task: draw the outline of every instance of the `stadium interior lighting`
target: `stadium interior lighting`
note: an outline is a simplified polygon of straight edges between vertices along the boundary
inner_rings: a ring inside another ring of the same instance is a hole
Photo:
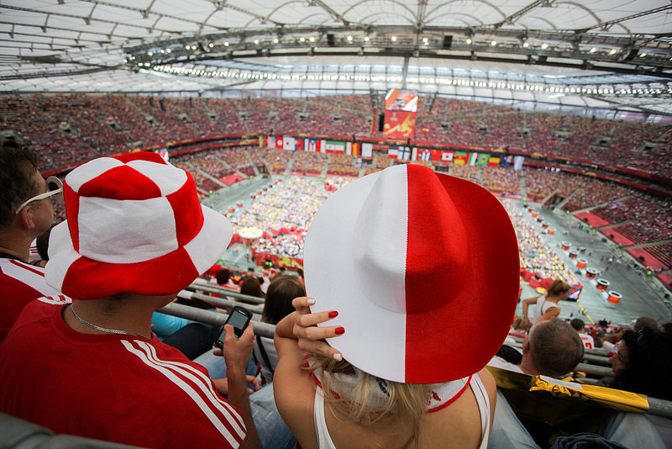
[[[370,38],[369,36],[365,36],[364,39],[365,42],[369,42]]]
[[[591,54],[596,52],[597,50],[597,48],[596,47],[592,47],[590,50],[590,52]]]
[[[492,40],[490,44],[491,46],[495,46],[497,45],[497,41],[496,40]]]
[[[548,44],[544,42],[543,44],[542,42],[541,49],[546,50],[548,48]]]
[[[278,38],[274,38],[273,41],[274,44],[278,44],[279,43],[279,39]]]
[[[254,42],[255,45],[259,45],[259,42],[261,42],[257,39],[255,39]]]
[[[390,39],[392,42],[396,42],[397,41],[397,37],[394,35],[393,36],[392,35]]]
[[[426,46],[429,42],[429,39],[426,37],[423,38],[423,42]]]
[[[522,46],[524,47],[522,48],[527,48],[529,47],[529,43],[527,42],[523,42]]]
[[[617,51],[616,49],[612,49],[609,51],[609,55],[614,55],[618,52]]]
[[[466,40],[466,44],[468,44],[468,45],[472,43],[472,39],[471,38],[467,38]]]
[[[310,42],[315,42],[315,38],[312,36],[310,36],[309,39]]]

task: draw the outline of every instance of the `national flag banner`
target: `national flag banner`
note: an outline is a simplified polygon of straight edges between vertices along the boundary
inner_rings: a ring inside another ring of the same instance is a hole
[[[372,153],[373,149],[373,145],[370,143],[362,143],[361,145],[362,153],[362,157],[365,158],[372,158],[373,154]]]
[[[500,162],[500,166],[503,167],[508,167],[512,165],[513,165],[513,157],[512,155],[508,155],[504,157],[503,156]]]
[[[408,147],[399,147],[397,155],[397,159],[400,160],[410,160],[411,152],[410,148]]]
[[[275,148],[278,149],[283,149],[284,147],[284,141],[283,136],[277,136],[275,140]]]
[[[273,136],[269,135],[266,139],[266,145],[267,149],[275,149],[276,138]]]
[[[398,153],[398,149],[399,148],[390,146],[388,150],[388,158],[395,159],[397,158]]]
[[[304,139],[302,138],[297,138],[296,141],[296,151],[304,151]]]
[[[352,142],[346,142],[346,147],[345,154],[350,155],[352,155]]]
[[[325,141],[325,149],[326,153],[344,153],[345,151],[345,144],[344,142],[336,141]]]
[[[411,160],[414,161],[418,160],[418,149],[417,147],[413,147],[411,153]]]
[[[319,152],[320,150],[320,141],[313,139],[306,139],[306,146],[305,151],[312,152]]]
[[[294,151],[296,148],[296,140],[294,137],[288,136],[284,136],[283,139],[283,149],[291,151]]]
[[[427,149],[422,149],[414,148],[413,151],[414,151],[414,155],[412,159],[412,160],[416,160],[429,161],[431,158],[431,150]]]
[[[441,153],[441,159],[439,159],[443,162],[453,162],[454,160],[455,153],[451,151],[444,151],[442,152]]]
[[[431,155],[430,160],[435,161],[441,161],[443,152],[440,150],[431,150]]]
[[[265,137],[263,136],[259,136],[259,148],[262,149],[264,148],[264,139]]]
[[[357,157],[361,156],[361,144],[358,142],[353,142],[352,145],[351,152],[352,156]]]
[[[514,170],[519,171],[520,171],[523,169],[524,163],[524,156],[515,156],[514,159]]]
[[[456,152],[454,156],[454,161],[455,165],[465,165],[467,161],[468,154],[465,152]]]
[[[499,166],[501,159],[499,156],[493,156],[495,155],[491,156],[490,157],[488,161],[488,166]]]
[[[319,143],[319,151],[322,153],[326,153],[327,151],[326,147],[327,141],[325,140],[320,140]]]
[[[475,166],[478,160],[478,153],[475,152],[471,152],[468,157],[468,165]]]
[[[487,166],[490,156],[488,153],[479,153],[478,158],[477,165],[480,167]]]

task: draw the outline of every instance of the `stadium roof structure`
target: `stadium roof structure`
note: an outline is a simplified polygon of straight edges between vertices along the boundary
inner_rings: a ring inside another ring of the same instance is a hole
[[[403,87],[431,94],[510,102],[531,102],[541,104],[672,115],[672,3],[668,0],[332,0],[3,0],[0,4],[0,92],[128,92],[225,96],[260,91],[277,95],[313,95],[334,92],[368,92]]]

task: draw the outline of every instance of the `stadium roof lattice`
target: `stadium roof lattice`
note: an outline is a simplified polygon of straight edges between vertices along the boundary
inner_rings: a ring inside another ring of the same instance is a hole
[[[225,94],[232,91],[257,90],[307,95],[315,92],[384,90],[393,87],[406,87],[433,94],[534,102],[670,114],[668,103],[672,89],[672,4],[666,0],[447,0],[420,0],[412,2],[393,0],[191,0],[7,0],[0,3],[0,92],[119,92]]]

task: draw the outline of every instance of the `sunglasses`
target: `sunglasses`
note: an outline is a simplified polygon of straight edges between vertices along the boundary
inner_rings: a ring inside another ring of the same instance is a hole
[[[32,202],[48,198],[63,191],[63,183],[58,177],[54,176],[49,176],[46,180],[47,188],[48,188],[47,192],[42,193],[32,197],[27,200],[19,206],[16,210],[15,214],[17,214],[26,206]]]

